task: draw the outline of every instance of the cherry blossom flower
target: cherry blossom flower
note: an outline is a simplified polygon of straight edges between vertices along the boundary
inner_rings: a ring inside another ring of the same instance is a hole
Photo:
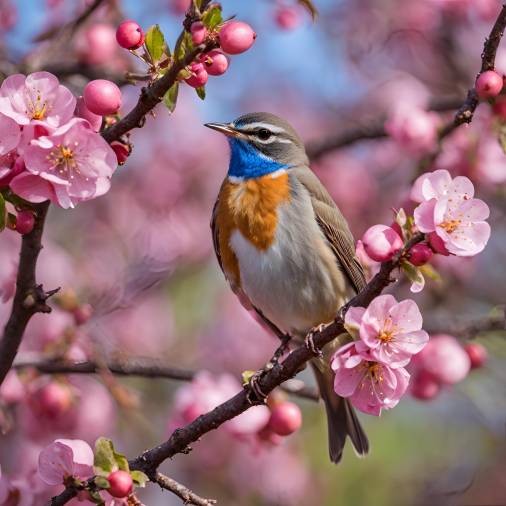
[[[31,202],[39,202],[49,199],[64,208],[74,207],[78,202],[92,199],[106,193],[110,187],[110,179],[116,166],[116,155],[104,139],[92,129],[87,121],[79,118],[75,118],[48,135],[32,140],[25,150],[23,155],[27,170],[13,179],[10,186],[15,193]]]
[[[15,121],[7,116],[0,113],[0,156],[4,156],[16,148],[20,140],[21,135],[21,131],[19,127]],[[4,175],[0,172],[0,177]]]
[[[431,337],[430,341],[421,353],[414,358],[413,365],[413,371],[415,375],[423,373],[428,374],[437,382],[443,384],[454,384],[463,380],[469,373],[471,366],[471,360],[463,347],[456,338],[450,335],[442,334],[438,334]]]
[[[346,344],[338,350],[331,361],[331,366],[335,373],[334,388],[337,395],[348,398],[351,404],[362,412],[376,416],[381,414],[382,409],[389,409],[394,407],[406,391],[409,383],[410,374],[402,367],[393,368],[386,364],[376,361],[372,356],[372,352],[363,341]]]
[[[425,111],[418,107],[406,107],[402,106],[395,109],[390,117],[385,124],[385,129],[390,136],[401,146],[405,149],[411,152],[417,153],[431,149],[435,144],[437,137],[437,128],[439,120],[435,113]]]
[[[86,479],[93,475],[93,462],[94,458],[92,449],[86,442],[81,440],[57,439],[43,450],[39,456],[38,471],[41,478],[47,485],[55,485],[62,484],[66,478],[71,477],[82,479]]]
[[[443,242],[446,249],[451,253],[458,256],[472,256],[482,251],[485,247],[490,236],[490,225],[485,221],[489,215],[489,208],[482,200],[473,198],[474,194],[474,186],[468,178],[461,176],[452,179],[448,171],[444,170],[438,170],[432,173],[420,176],[415,183],[411,195],[413,200],[421,202],[414,212],[415,223],[420,231],[426,233],[435,232]]]
[[[61,85],[55,76],[47,72],[36,72],[27,76],[20,74],[11,75],[4,80],[0,88],[0,112],[14,120],[19,125],[27,125],[35,120],[44,122],[53,127],[61,126],[72,118],[76,104],[76,100],[72,93],[65,86]]]
[[[178,391],[175,398],[175,408],[176,412],[170,425],[172,429],[180,423],[189,423],[199,416],[213,409],[242,390],[240,383],[231,374],[223,374],[215,376],[206,371],[199,372],[192,382],[181,387]],[[270,417],[270,412],[267,406],[254,406],[225,424],[226,429],[235,436],[243,437],[255,434],[266,425]]]
[[[367,308],[359,307],[353,307],[348,310],[345,317],[345,326],[352,335],[358,335],[363,343],[369,348],[373,359],[395,368],[407,365],[413,355],[421,351],[430,338],[422,328],[422,316],[415,302],[409,299],[399,302],[391,295],[387,294],[376,297]]]

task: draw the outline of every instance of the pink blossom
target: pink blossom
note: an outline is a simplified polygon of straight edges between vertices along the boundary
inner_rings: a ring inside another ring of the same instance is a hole
[[[362,238],[362,244],[367,255],[373,260],[380,262],[389,261],[403,246],[403,241],[397,232],[392,228],[381,224],[377,224],[369,228],[364,234]]]
[[[32,485],[26,477],[20,476],[9,477],[2,474],[0,469],[0,505],[5,506],[36,506],[34,502],[34,491]]]
[[[4,381],[0,387],[0,400],[8,404],[13,404],[23,400],[26,398],[26,392],[25,387],[21,381],[17,373],[14,369],[11,369],[7,375]],[[2,502],[0,500],[0,505]]]
[[[417,153],[430,150],[435,146],[437,136],[438,116],[434,113],[425,111],[417,107],[398,107],[392,114],[385,124],[385,128],[388,134],[403,148],[411,152]]]
[[[452,179],[448,171],[444,170],[438,170],[432,173],[420,176],[415,183],[412,193],[412,198],[422,202],[414,211],[415,223],[420,231],[426,233],[435,232],[443,242],[448,251],[458,256],[472,256],[482,251],[485,247],[490,236],[490,225],[485,221],[489,215],[489,208],[482,200],[473,198],[474,192],[474,186],[468,178],[461,176]]]
[[[468,355],[462,346],[455,337],[444,334],[439,334],[431,337],[430,341],[421,353],[417,355],[413,363],[416,375],[423,371],[429,374],[438,382],[444,384],[454,384],[463,380],[469,372],[471,367],[471,362]]]
[[[20,196],[32,202],[39,202],[50,199],[64,208],[74,207],[78,202],[92,199],[106,193],[110,187],[110,179],[116,166],[116,156],[106,141],[98,134],[92,130],[88,122],[79,118],[74,118],[65,125],[57,129],[47,136],[42,136],[35,140],[25,149],[24,156],[27,171],[15,177],[11,183],[12,190]]]
[[[214,376],[205,370],[196,375],[192,382],[181,387],[176,394],[175,403],[176,415],[171,425],[179,423],[189,423],[199,416],[210,411],[242,390],[240,383],[231,374],[223,374]],[[226,423],[225,426],[230,433],[239,436],[246,436],[255,434],[267,424],[270,416],[270,412],[267,406],[254,406],[245,412]]]
[[[428,334],[422,330],[422,316],[415,302],[409,299],[398,302],[391,294],[377,296],[367,308],[359,307],[352,307],[347,311],[345,319],[345,326],[352,335],[358,335],[362,341],[371,351],[371,355],[373,359],[395,368],[407,365],[413,355],[421,351],[429,339]]]
[[[403,367],[393,368],[386,364],[378,362],[374,359],[371,352],[363,341],[350,343],[340,348],[332,358],[331,367],[335,372],[334,389],[337,395],[348,398],[353,406],[366,413],[377,416],[381,415],[381,410],[393,408],[398,403],[408,386],[410,375]]]
[[[0,88],[0,112],[16,121],[20,125],[26,125],[35,120],[44,122],[53,127],[59,127],[71,119],[76,105],[76,99],[66,87],[60,84],[55,76],[47,72],[36,72],[26,76],[19,74],[11,75],[4,80]]]
[[[0,114],[0,156],[4,156],[16,148],[20,140],[21,134],[20,129],[18,125],[14,120],[3,114]],[[4,175],[0,171],[0,178]]]
[[[82,479],[86,479],[93,475],[93,462],[94,458],[92,449],[86,442],[81,440],[57,439],[43,450],[39,456],[38,471],[41,478],[47,485],[55,485],[62,484],[66,478],[71,477]]]

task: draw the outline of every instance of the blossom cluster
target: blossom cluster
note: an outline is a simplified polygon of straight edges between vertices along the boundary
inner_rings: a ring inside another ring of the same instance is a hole
[[[64,208],[74,207],[77,203],[103,195],[109,190],[111,177],[117,165],[116,155],[110,146],[92,127],[88,120],[76,116],[76,99],[68,88],[60,84],[55,76],[47,72],[36,72],[27,76],[20,74],[11,75],[4,80],[0,88],[0,187],[8,186],[15,194],[32,203],[49,200]]]
[[[413,356],[420,352],[429,340],[429,336],[422,328],[422,316],[415,302],[409,299],[399,302],[391,295],[382,295],[375,298],[367,308],[353,307],[348,310],[345,317],[345,328],[356,340],[340,348],[333,357],[331,365],[335,373],[334,391],[339,395],[348,398],[353,406],[366,413],[379,416],[382,410],[393,408],[407,390],[410,376],[405,368]]]

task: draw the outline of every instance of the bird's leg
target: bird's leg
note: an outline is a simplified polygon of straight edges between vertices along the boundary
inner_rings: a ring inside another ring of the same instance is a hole
[[[292,338],[289,334],[285,334],[280,337],[281,343],[275,351],[269,362],[261,369],[255,372],[251,377],[248,383],[249,388],[248,399],[250,403],[254,404],[254,399],[252,399],[251,394],[254,394],[257,400],[264,402],[268,395],[263,392],[259,384],[259,382],[263,375],[272,369],[278,364],[279,360],[287,350],[289,343]]]
[[[323,355],[322,351],[315,346],[314,339],[314,335],[320,332],[330,324],[323,323],[311,329],[304,339],[305,346],[317,357],[322,357]]]

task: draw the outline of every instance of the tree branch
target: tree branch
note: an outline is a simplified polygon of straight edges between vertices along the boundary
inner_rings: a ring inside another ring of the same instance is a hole
[[[253,404],[262,404],[261,400],[248,401],[249,387],[213,410],[203,415],[184,427],[176,430],[166,442],[145,452],[137,458],[130,462],[131,468],[142,470],[148,475],[153,473],[163,461],[179,453],[186,451],[190,444],[196,441],[205,434],[217,428],[225,422],[244,412]],[[405,247],[391,261],[383,263],[378,274],[369,282],[365,288],[342,308],[333,323],[313,335],[313,340],[316,347],[320,349],[344,332],[344,316],[349,307],[356,306],[366,306],[392,282],[391,274],[399,265],[403,254],[407,252],[411,246],[423,240],[424,236],[419,233],[407,243]],[[277,364],[263,375],[258,382],[260,389],[267,394],[287,380],[293,377],[313,356],[308,347],[301,345],[292,351],[283,362]]]
[[[124,360],[105,360],[105,369],[118,376],[135,376],[149,378],[160,378],[181,381],[191,381],[198,371],[167,366],[165,361],[137,357]],[[53,360],[36,355],[20,356],[13,366],[17,369],[33,368],[43,374],[91,374],[100,373],[102,367],[94,361],[76,362],[71,362],[59,360]],[[299,397],[314,401],[319,399],[319,393],[314,389],[307,386],[301,381],[294,380],[281,386],[284,391]]]
[[[384,126],[387,117],[381,117],[377,119],[325,138],[309,143],[306,147],[307,154],[311,160],[315,160],[323,156],[328,152],[352,145],[356,142],[367,140],[375,140],[384,138],[388,135]],[[462,103],[462,97],[448,97],[441,99],[432,99],[429,108],[431,111],[441,112],[454,110],[460,107]]]
[[[132,129],[142,127],[145,121],[145,117],[155,106],[161,102],[165,94],[176,82],[180,71],[193,62],[200,53],[207,52],[216,47],[217,47],[217,41],[211,41],[204,45],[200,45],[181,59],[174,61],[166,74],[146,87],[142,88],[138,102],[132,110],[118,122],[104,131],[102,135],[106,141],[110,143],[115,140],[117,140],[123,135]]]
[[[184,503],[199,506],[213,506],[217,501],[213,499],[206,499],[199,496],[183,485],[171,478],[157,471],[151,480],[157,483],[161,488],[169,491],[181,498]]]
[[[11,367],[16,355],[26,327],[31,317],[38,312],[48,313],[52,310],[46,303],[47,299],[56,291],[45,292],[41,286],[36,284],[36,262],[42,246],[41,242],[45,219],[49,205],[49,201],[34,206],[36,212],[34,229],[30,233],[23,236],[16,282],[16,290],[10,315],[4,329],[4,333],[0,342],[0,385]]]
[[[358,141],[383,138],[387,136],[384,126],[384,117],[379,119],[324,139],[309,144],[306,148],[309,158],[313,160],[318,158],[333,150],[348,146]],[[451,97],[447,102],[443,100],[430,106],[429,109],[436,111],[442,111],[454,109],[458,109],[453,121],[447,124],[440,133],[440,140],[452,132],[459,126],[465,123],[470,123],[479,102],[475,87],[469,90],[465,102],[457,101]],[[482,62],[480,73],[485,71],[494,69],[496,54],[506,26],[506,5],[504,5],[488,37],[485,41],[481,58]]]

